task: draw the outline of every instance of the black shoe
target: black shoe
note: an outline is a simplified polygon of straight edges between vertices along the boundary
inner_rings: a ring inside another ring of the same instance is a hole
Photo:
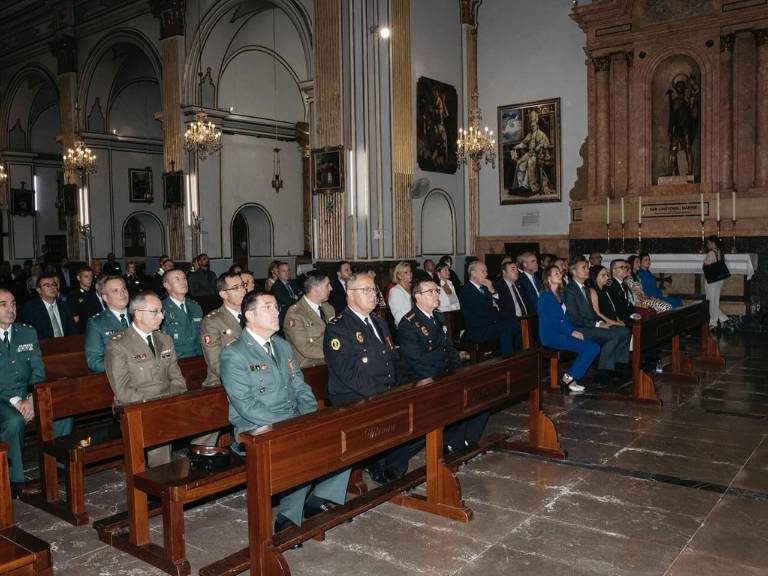
[[[449,456],[456,452],[457,451],[452,445],[448,444],[444,444],[443,451],[443,455],[445,456]]]
[[[331,510],[336,505],[330,501],[313,495],[311,495],[305,503],[304,510],[304,518],[307,519],[324,512]]]
[[[284,530],[290,528],[298,526],[289,519],[281,514],[278,514],[274,526],[274,533],[276,534]],[[297,549],[302,548],[302,543],[298,543],[291,547],[291,549]]]
[[[385,474],[383,469],[379,466],[370,466],[367,470],[371,478],[376,484],[381,485],[388,484],[389,480]]]

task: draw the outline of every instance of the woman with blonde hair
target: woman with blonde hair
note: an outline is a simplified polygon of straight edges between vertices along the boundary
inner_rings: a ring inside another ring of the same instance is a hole
[[[390,290],[388,294],[388,304],[395,321],[396,326],[402,317],[410,311],[412,307],[411,296],[411,286],[413,274],[411,264],[406,261],[401,261],[396,266],[394,270],[393,277],[395,284]]]
[[[270,264],[268,270],[268,277],[265,282],[265,291],[271,291],[271,289],[278,277],[278,270],[281,262],[277,260],[273,260]]]

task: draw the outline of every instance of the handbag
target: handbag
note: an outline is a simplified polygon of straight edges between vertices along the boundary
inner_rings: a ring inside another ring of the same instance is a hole
[[[731,275],[726,264],[724,259],[721,259],[711,264],[702,266],[705,278],[708,284],[711,284],[729,278]]]

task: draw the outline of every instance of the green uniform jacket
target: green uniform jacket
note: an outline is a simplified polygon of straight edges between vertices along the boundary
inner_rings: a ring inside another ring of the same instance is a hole
[[[325,360],[323,348],[323,340],[326,324],[310,306],[304,297],[289,308],[286,314],[283,330],[286,338],[293,348],[295,356],[299,361],[302,368],[325,364]],[[324,313],[326,322],[330,320],[335,314],[335,309],[329,304],[324,302],[320,305]]]
[[[16,396],[24,398],[28,395],[29,385],[45,381],[45,370],[40,351],[37,334],[34,328],[25,324],[16,323],[11,326],[10,343],[10,351],[0,342],[0,400],[7,401]]]
[[[162,306],[164,314],[164,319],[161,330],[172,338],[178,358],[201,356],[200,336],[203,313],[198,303],[186,297],[184,303],[187,312],[186,314],[167,296],[162,302]]]
[[[220,372],[220,356],[222,349],[238,339],[243,331],[239,322],[224,305],[207,314],[203,320],[201,332],[202,351],[208,368],[206,379],[202,386],[216,386],[221,385]]]
[[[104,357],[107,344],[112,338],[126,329],[112,311],[108,309],[105,309],[90,318],[86,327],[85,338],[85,356],[87,365],[90,370],[94,372],[104,372],[105,368]],[[126,313],[128,325],[131,321],[130,315]]]
[[[247,330],[243,330],[242,337],[222,350],[220,362],[221,378],[229,400],[229,419],[235,429],[235,437],[238,442],[239,434],[261,426],[271,424],[318,410],[318,404],[309,385],[305,381],[288,343],[275,335],[271,339],[274,361],[256,341]]]

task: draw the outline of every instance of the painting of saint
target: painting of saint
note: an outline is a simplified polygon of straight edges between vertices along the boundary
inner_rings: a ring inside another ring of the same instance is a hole
[[[456,154],[458,101],[456,90],[453,86],[421,76],[417,83],[417,161],[421,170],[446,173],[455,173],[457,166],[457,158]]]

